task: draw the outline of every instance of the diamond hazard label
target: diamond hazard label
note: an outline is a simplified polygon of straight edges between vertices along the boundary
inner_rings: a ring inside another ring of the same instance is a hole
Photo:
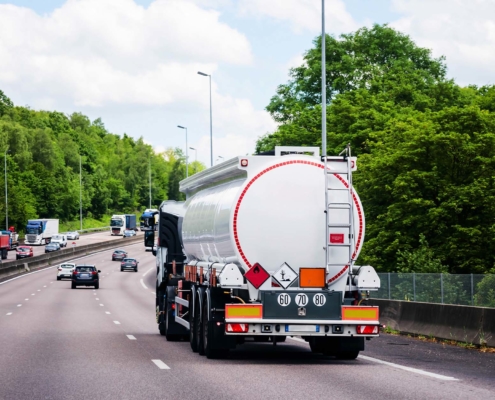
[[[286,263],[285,263],[274,273],[273,277],[279,285],[286,289],[298,278],[298,274]]]
[[[250,282],[257,290],[270,276],[270,275],[259,263],[255,263],[252,268],[248,271],[244,275],[248,282]]]

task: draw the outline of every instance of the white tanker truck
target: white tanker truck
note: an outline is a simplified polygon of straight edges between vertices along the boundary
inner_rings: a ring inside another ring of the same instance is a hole
[[[160,333],[170,341],[188,338],[193,351],[211,358],[221,357],[246,340],[282,342],[289,336],[300,336],[308,342],[312,351],[345,359],[355,359],[364,347],[364,341],[380,334],[378,308],[361,304],[361,292],[379,289],[380,281],[373,267],[354,265],[364,241],[365,221],[361,202],[352,185],[352,171],[356,169],[356,159],[350,156],[350,146],[341,156],[320,158],[318,148],[298,147],[276,147],[274,154],[237,157],[187,178],[180,183],[180,191],[186,194],[186,202],[165,201],[161,204],[156,254],[157,270],[156,295],[156,317]],[[154,233],[147,232],[147,246],[154,244]]]

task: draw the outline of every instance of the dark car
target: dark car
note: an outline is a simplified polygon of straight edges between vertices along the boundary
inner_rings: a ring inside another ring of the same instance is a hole
[[[33,247],[29,246],[21,246],[16,249],[16,259],[18,260],[23,258],[32,257],[33,257]]]
[[[95,265],[76,265],[72,275],[72,289],[74,289],[78,286],[93,286],[97,289],[99,289],[99,274],[101,271],[96,269]]]
[[[47,253],[57,251],[61,249],[60,245],[58,243],[54,242],[50,243],[45,246],[45,253]]]
[[[128,256],[127,252],[123,250],[115,250],[112,255],[112,261],[118,260],[122,260]]]
[[[138,266],[139,262],[136,259],[132,258],[124,258],[121,263],[121,271],[124,271],[124,269],[132,269],[136,272],[138,272]]]

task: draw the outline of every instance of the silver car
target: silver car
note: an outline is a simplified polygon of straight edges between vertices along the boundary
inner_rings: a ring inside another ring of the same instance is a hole
[[[80,237],[78,232],[77,231],[73,231],[71,232],[67,232],[67,234],[66,235],[68,240],[78,240]]]

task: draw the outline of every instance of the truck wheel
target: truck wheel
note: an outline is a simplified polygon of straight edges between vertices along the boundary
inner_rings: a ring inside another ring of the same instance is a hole
[[[169,341],[176,341],[180,340],[181,336],[181,335],[174,334],[170,334],[169,332],[171,323],[171,319],[173,316],[171,315],[172,311],[173,310],[168,311],[168,305],[167,308],[165,316],[165,336],[168,342]]]
[[[214,335],[214,325],[213,321],[209,321],[208,314],[208,303],[205,297],[202,320],[203,318],[203,329],[202,327],[204,337],[203,339],[204,349],[204,353],[208,359],[215,359],[224,358],[228,355],[229,351],[228,349],[223,349],[215,348],[217,344]]]
[[[347,351],[339,352],[335,354],[336,358],[342,360],[354,360],[358,357],[359,353],[359,351],[355,350],[357,351]]]
[[[325,346],[323,341],[322,338],[316,337],[311,337],[309,340],[310,350],[311,348],[312,353],[319,354],[324,353],[325,349]]]
[[[191,289],[191,293],[192,295],[189,303],[190,321],[189,339],[192,352],[198,352],[198,343],[196,327],[198,323],[199,317],[199,305],[197,301],[196,302],[197,297],[195,293],[195,288],[194,285]]]
[[[195,322],[195,326],[197,346],[197,350],[200,355],[205,355],[203,325],[204,312],[201,312],[201,306],[206,300],[206,296],[202,290],[198,290],[197,295],[197,317]]]
[[[2,260],[7,259],[8,254],[7,249],[2,249],[1,256]]]

